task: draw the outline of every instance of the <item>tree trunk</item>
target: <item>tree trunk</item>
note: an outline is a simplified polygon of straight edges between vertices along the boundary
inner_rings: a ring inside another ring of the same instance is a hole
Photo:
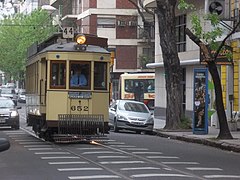
[[[182,73],[180,63],[176,46],[175,29],[175,12],[176,0],[157,0],[157,6],[156,13],[158,17],[159,26],[160,42],[160,47],[161,45],[165,72],[166,88],[167,97],[166,118],[166,124],[165,129],[179,129],[181,114],[181,99],[182,95],[180,91],[181,87],[180,83],[182,78]]]
[[[216,100],[215,102],[218,118],[219,120],[220,130],[217,138],[220,139],[233,139],[228,127],[226,115],[223,102],[222,92],[222,88],[220,78],[215,61],[216,61],[217,56],[216,55],[213,59],[210,53],[211,52],[204,43],[200,42],[202,41],[188,29],[186,29],[186,33],[192,41],[196,43],[199,46],[203,53],[203,57],[205,58],[208,65],[208,69],[212,77],[214,83],[215,91],[215,96]]]
[[[216,101],[215,99],[217,113],[219,121],[220,130],[217,138],[220,139],[233,139],[233,138],[230,132],[228,125],[225,111],[223,102],[222,93],[222,88],[220,79],[215,62],[213,61],[208,61],[208,68],[213,80],[215,89],[215,95]]]

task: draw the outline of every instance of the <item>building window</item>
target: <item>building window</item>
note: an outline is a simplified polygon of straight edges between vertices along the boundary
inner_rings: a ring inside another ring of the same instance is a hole
[[[51,61],[51,72],[50,87],[53,88],[58,88],[62,89],[66,88],[66,62],[64,61]]]
[[[182,52],[186,51],[186,31],[185,33],[186,27],[186,15],[180,15],[182,16],[177,16],[175,20],[176,24],[176,38],[177,48],[178,52]]]
[[[100,28],[115,28],[115,21],[117,21],[113,18],[98,18],[97,21],[97,27]]]

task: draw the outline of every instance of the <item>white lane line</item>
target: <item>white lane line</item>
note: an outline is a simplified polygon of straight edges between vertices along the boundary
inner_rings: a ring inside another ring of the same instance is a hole
[[[38,141],[34,142],[21,142],[18,144],[25,145],[38,144],[47,144],[44,142],[40,142],[42,141],[36,142]]]
[[[204,177],[209,179],[220,178],[226,179],[229,178],[234,178],[239,179],[240,177],[240,175],[205,175]]]
[[[41,157],[41,159],[46,159],[44,160],[49,159],[80,159],[80,157],[74,156],[58,156],[56,157]]]
[[[125,148],[133,148],[137,146],[127,145],[109,145],[112,147]]]
[[[142,161],[111,161],[109,162],[100,162],[100,164],[130,164],[141,163],[141,164],[146,162]]]
[[[162,154],[162,152],[132,152],[130,153],[137,154]]]
[[[89,154],[110,154],[108,153],[117,154],[123,154],[119,152],[109,151],[93,151],[91,152],[84,152],[81,154],[86,154],[84,155]]]
[[[140,178],[155,177],[192,177],[192,176],[181,174],[138,174],[130,176],[133,178]]]
[[[60,168],[62,169],[58,169],[58,171],[82,171],[95,170],[104,170],[101,168]]]
[[[164,164],[178,165],[183,165],[181,164],[186,165],[186,164],[189,165],[189,164],[193,165],[200,164],[197,162],[160,162]]]
[[[97,156],[97,158],[101,159],[106,158],[130,158],[130,156]]]
[[[147,158],[152,159],[179,159],[179,157],[171,156],[147,156]]]
[[[194,171],[196,170],[199,171],[203,170],[204,171],[208,171],[206,170],[213,171],[221,171],[224,169],[218,168],[211,168],[197,167],[190,167],[186,168],[186,169]]]
[[[48,162],[48,164],[53,165],[62,165],[75,164],[89,164],[89,162],[81,161],[74,161],[72,162]]]
[[[111,145],[116,144],[122,145],[126,143],[122,142],[118,142],[112,141],[114,142],[109,142],[105,144]]]
[[[40,145],[24,145],[25,148],[32,148],[45,147],[52,147],[52,145],[38,144]]]
[[[99,150],[104,149],[99,147],[92,148],[94,147],[90,148],[76,148],[79,150]]]
[[[36,142],[36,140],[32,140],[32,139],[27,140],[25,139],[26,140],[22,139],[15,139],[16,142]]]
[[[134,152],[134,150],[138,151],[142,151],[140,150],[145,151],[150,150],[146,148],[121,148],[119,149],[126,150],[131,150],[129,151],[133,150]]]
[[[161,168],[153,167],[137,167],[135,168],[121,168],[120,170],[124,171],[133,170],[156,170]]]
[[[68,178],[72,180],[77,179],[85,179],[83,180],[88,179],[102,179],[117,178],[122,178],[120,176],[112,175],[93,175],[91,176],[69,176]]]
[[[46,150],[52,150],[56,148],[28,148],[29,151],[33,151]]]
[[[59,154],[57,155],[64,154],[71,154],[68,152],[36,152],[33,154],[40,155],[48,155]]]
[[[25,135],[27,134],[24,132],[6,132],[7,135]],[[13,136],[16,137],[18,136]],[[9,137],[10,137],[11,136],[9,136]]]

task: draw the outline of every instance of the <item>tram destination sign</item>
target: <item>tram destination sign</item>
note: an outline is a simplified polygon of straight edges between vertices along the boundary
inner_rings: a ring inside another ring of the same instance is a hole
[[[71,91],[69,92],[68,93],[68,97],[71,99],[91,99],[92,95],[92,93],[90,92],[81,92]]]
[[[231,55],[232,55],[233,49],[231,46],[224,45],[219,53],[219,54],[216,59],[215,63],[218,65],[232,65],[233,63],[233,59]],[[202,49],[200,47],[200,64],[207,64],[206,60],[203,53]],[[216,51],[211,51],[212,57]]]

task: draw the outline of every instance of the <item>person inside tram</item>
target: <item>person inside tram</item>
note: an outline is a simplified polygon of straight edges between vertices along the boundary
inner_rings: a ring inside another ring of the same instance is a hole
[[[71,78],[70,83],[71,86],[73,87],[86,86],[87,84],[87,80],[85,75],[83,74],[81,69],[80,68],[76,68],[78,69],[75,69],[74,74]]]

